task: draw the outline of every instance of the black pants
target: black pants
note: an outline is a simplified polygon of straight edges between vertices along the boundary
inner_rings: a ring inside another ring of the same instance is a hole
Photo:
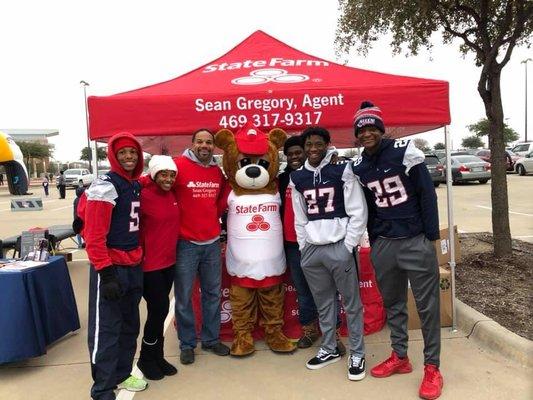
[[[149,272],[144,272],[144,283],[143,296],[147,304],[147,319],[144,328],[144,338],[146,342],[151,343],[155,342],[158,338],[163,337],[164,322],[169,310],[169,294],[173,284],[174,278],[174,265],[163,269]]]
[[[66,185],[60,185],[58,186],[60,197],[60,199],[65,199],[66,193]]]
[[[142,295],[143,275],[140,265],[136,266],[117,266],[117,276],[124,293],[118,301],[110,301],[103,298],[99,289],[100,281],[99,276],[91,264],[90,271],[88,341],[91,360],[91,370],[94,383],[91,389],[91,397],[95,400],[115,400],[114,388],[130,375],[133,364],[140,324],[139,317],[139,303]]]

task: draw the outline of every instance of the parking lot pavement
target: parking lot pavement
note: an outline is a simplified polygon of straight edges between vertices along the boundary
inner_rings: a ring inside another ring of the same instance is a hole
[[[267,349],[262,341],[257,344],[258,351],[251,357],[237,360],[229,357],[218,357],[197,349],[197,362],[189,367],[179,364],[179,349],[174,328],[170,325],[165,333],[165,353],[168,360],[179,368],[178,375],[159,381],[151,381],[148,390],[134,395],[121,392],[119,399],[234,399],[343,399],[352,394],[376,399],[399,399],[416,398],[419,383],[422,377],[423,347],[420,330],[410,331],[410,357],[415,369],[413,373],[392,377],[384,381],[367,376],[364,381],[356,383],[346,380],[346,360],[318,371],[310,371],[305,368],[305,361],[316,353],[317,347],[298,351],[293,355],[276,355]],[[26,361],[0,366],[0,399],[58,399],[87,398],[91,382],[89,358],[86,345],[87,328],[88,265],[85,250],[75,252],[73,262],[68,262],[82,328],[50,346],[46,355]],[[445,383],[442,399],[529,399],[532,390],[531,369],[506,359],[469,339],[468,332],[451,332],[449,328],[442,328],[442,367]],[[9,194],[0,188],[0,237],[13,235],[28,227],[69,223],[72,217],[73,190],[67,190],[67,200],[59,200],[55,190],[45,202],[45,210],[33,212],[9,212]],[[490,185],[468,184],[454,187],[454,204],[457,226],[466,231],[490,230],[490,205]],[[533,177],[509,176],[510,216],[513,235],[532,235],[533,204],[529,198],[533,193]],[[369,368],[389,355],[390,349],[387,329],[366,338],[366,355]],[[446,189],[442,186],[437,189],[442,223],[446,223]],[[140,307],[142,325],[147,317],[143,300]]]
[[[472,183],[453,185],[453,210],[454,220],[460,232],[478,232],[485,231],[492,232],[491,211],[491,187],[490,182],[486,184]],[[512,237],[533,243],[533,176],[519,176],[515,174],[507,174],[508,183],[509,217]],[[439,206],[439,218],[441,227],[447,226],[447,203],[446,186],[441,185],[436,189]]]

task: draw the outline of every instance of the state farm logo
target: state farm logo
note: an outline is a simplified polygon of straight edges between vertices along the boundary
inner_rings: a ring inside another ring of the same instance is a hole
[[[221,303],[221,323],[227,323],[231,321],[232,317],[232,310],[230,300],[227,300]]]
[[[194,182],[195,181],[189,181],[186,186],[188,188],[217,188],[220,186],[219,183],[213,182],[202,182],[198,181]]]
[[[231,83],[238,85],[257,85],[269,82],[280,83],[300,83],[309,80],[309,76],[302,74],[289,74],[287,70],[274,68],[257,69],[250,72],[249,76],[239,77],[232,80]]]
[[[252,222],[251,222],[246,225],[246,229],[249,231],[253,232],[258,230],[265,231],[269,230],[270,229],[270,225],[269,223],[264,221],[264,217],[261,215],[257,214],[252,217]]]

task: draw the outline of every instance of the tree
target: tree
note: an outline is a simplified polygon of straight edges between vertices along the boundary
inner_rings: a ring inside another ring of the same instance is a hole
[[[471,149],[475,149],[481,147],[483,147],[484,143],[480,138],[481,137],[474,135],[466,137],[462,141],[462,147]]]
[[[533,26],[533,2],[529,0],[420,0],[416,1],[400,0],[340,0],[340,14],[336,38],[336,43],[340,52],[349,52],[353,46],[363,55],[381,35],[391,31],[393,52],[397,54],[403,51],[402,45],[407,44],[406,53],[416,55],[421,48],[431,49],[433,33],[441,33],[443,42],[450,45],[456,38],[462,42],[459,49],[462,54],[473,53],[475,57],[475,65],[481,68],[478,84],[478,92],[484,104],[486,116],[489,122],[488,133],[492,164],[491,195],[492,205],[492,224],[494,239],[494,253],[497,258],[512,253],[508,211],[508,198],[506,176],[505,143],[503,134],[504,118],[500,87],[502,70],[510,59],[516,45],[531,45]]]
[[[19,147],[21,151],[26,164],[29,170],[29,173],[31,176],[33,165],[31,161],[33,159],[42,159],[50,157],[52,154],[54,146],[52,144],[35,142],[31,141],[16,141],[16,143]]]
[[[445,144],[440,142],[439,142],[434,145],[434,150],[444,150],[445,148]]]
[[[424,139],[420,138],[415,138],[413,141],[415,146],[423,152],[425,153],[431,151],[431,149],[428,141]]]
[[[490,128],[490,124],[487,118],[483,118],[474,124],[468,125],[467,128],[478,137],[487,136],[489,132]],[[514,129],[510,127],[504,122],[503,125],[503,139],[506,146],[509,142],[513,142],[519,139],[519,135]]]
[[[100,161],[104,160],[108,157],[107,156],[106,148],[102,147],[98,147],[97,152],[97,160]],[[89,153],[90,152],[89,147],[84,147],[81,151],[80,160],[88,161],[90,160]]]

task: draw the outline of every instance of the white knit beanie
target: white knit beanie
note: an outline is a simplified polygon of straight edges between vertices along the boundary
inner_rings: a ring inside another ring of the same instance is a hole
[[[164,170],[177,171],[177,167],[173,160],[170,156],[162,155],[153,155],[149,162],[148,172],[153,180],[158,172]]]

